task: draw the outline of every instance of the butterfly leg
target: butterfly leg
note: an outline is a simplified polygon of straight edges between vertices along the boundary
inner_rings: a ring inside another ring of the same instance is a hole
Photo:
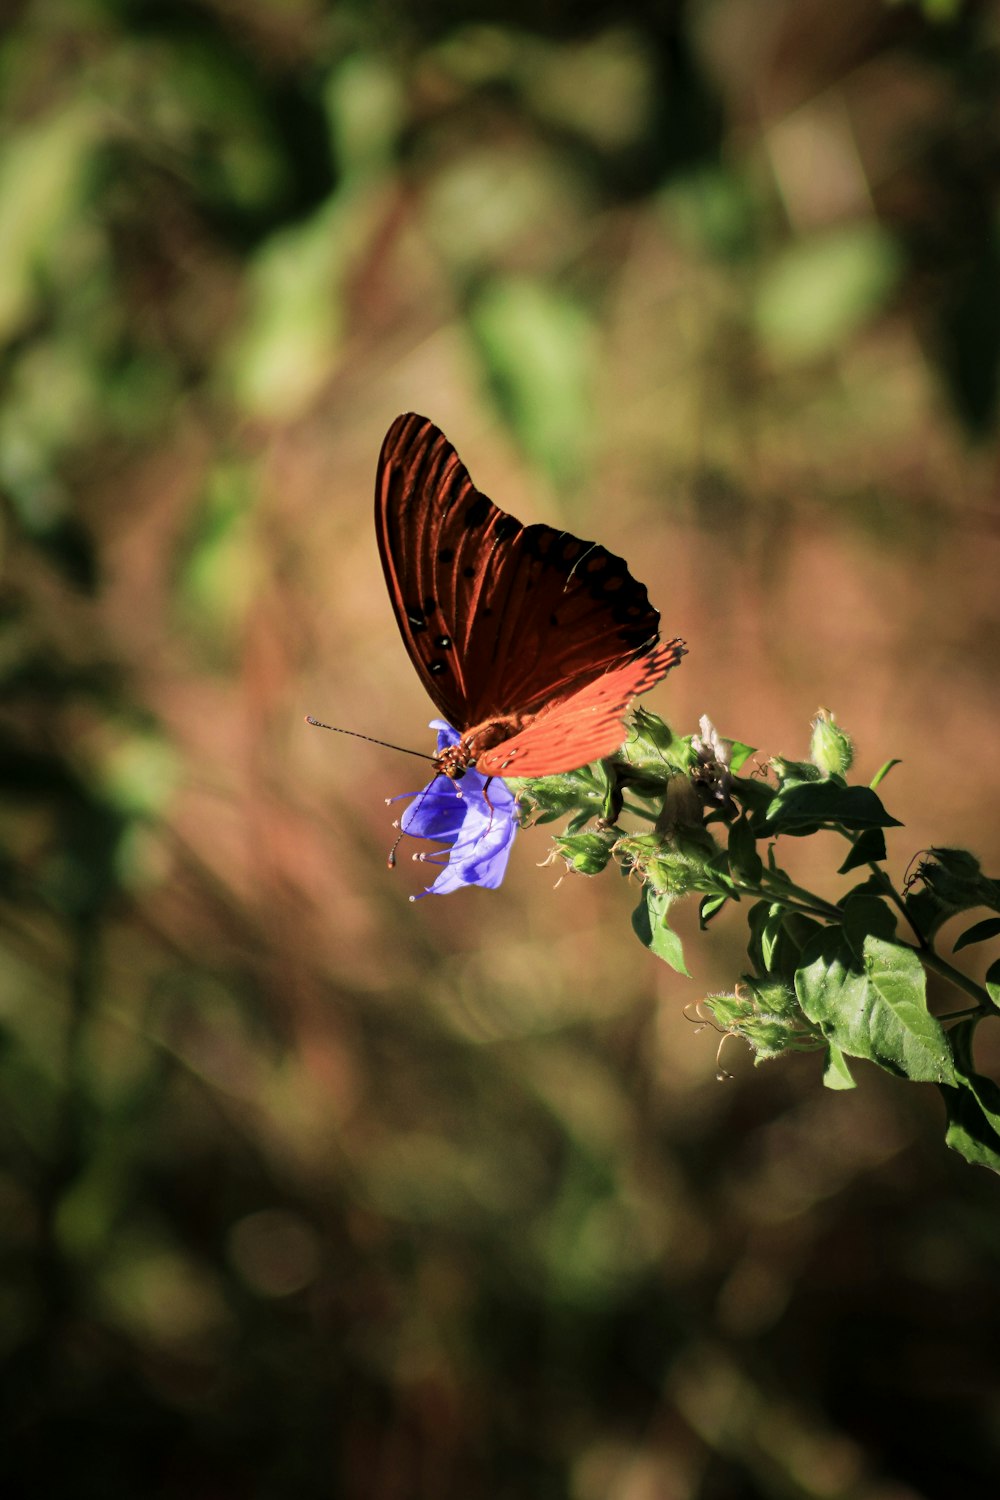
[[[485,804],[489,810],[490,816],[486,831],[480,836],[483,838],[487,837],[492,829],[493,817],[495,809],[489,798],[488,791],[494,777],[488,777],[484,782],[482,791]]]

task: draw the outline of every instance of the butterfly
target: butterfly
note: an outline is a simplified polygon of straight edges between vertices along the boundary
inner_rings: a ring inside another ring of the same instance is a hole
[[[461,736],[434,759],[435,771],[458,781],[469,767],[488,777],[540,777],[573,770],[614,752],[626,737],[622,719],[633,697],[654,685],[686,652],[681,639],[659,643],[659,615],[623,560],[596,544],[543,524],[524,525],[477,490],[452,444],[431,421],[413,413],[398,416],[385,436],[378,464],[374,507],[377,541],[395,617],[411,661],[435,705]]]

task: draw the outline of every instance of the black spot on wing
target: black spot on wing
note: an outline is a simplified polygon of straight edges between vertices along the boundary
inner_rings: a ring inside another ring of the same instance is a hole
[[[449,563],[454,560],[455,554],[454,548],[446,546],[439,549],[438,554],[438,561],[444,564]]]
[[[502,515],[494,529],[494,535],[498,541],[504,541],[516,534],[521,527],[519,522],[512,516]]]
[[[474,529],[483,525],[487,519],[492,509],[492,503],[487,496],[481,493],[477,493],[474,499],[467,505],[462,519],[464,527],[468,530]]]

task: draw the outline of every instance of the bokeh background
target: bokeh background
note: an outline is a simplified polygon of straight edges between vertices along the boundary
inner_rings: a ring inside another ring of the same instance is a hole
[[[31,0],[6,5],[0,53],[0,488],[4,577],[0,602],[0,1259],[0,1477],[7,1495],[378,1500],[909,1500],[996,1495],[1000,1465],[1000,1185],[946,1152],[937,1095],[861,1067],[854,1094],[824,1093],[815,1056],[755,1070],[740,1046],[697,1024],[700,996],[732,985],[744,955],[735,920],[702,937],[682,913],[692,980],[657,965],[628,931],[635,894],[614,878],[554,880],[544,829],[520,836],[504,888],[412,902],[422,868],[385,869],[394,796],[422,779],[404,756],[306,729],[303,714],[424,749],[431,711],[395,633],[369,519],[378,443],[399,410],[424,411],[449,432],[482,488],[524,520],[553,520],[625,554],[691,655],[646,701],[686,733],[702,715],[769,754],[801,755],[821,704],[855,733],[862,776],[892,755],[893,872],[931,842],[971,846],[996,874],[1000,528],[995,437],[1000,346],[1000,10],[971,0],[618,0],[371,0]]]

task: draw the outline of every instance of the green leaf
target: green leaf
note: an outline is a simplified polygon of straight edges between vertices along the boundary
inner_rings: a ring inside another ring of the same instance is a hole
[[[994,1004],[1000,1007],[1000,960],[996,960],[988,969],[985,976],[985,986]]]
[[[730,771],[735,775],[750,757],[756,753],[756,748],[739,741],[731,741],[730,746]]]
[[[486,280],[469,305],[469,325],[499,405],[524,451],[557,484],[569,485],[578,482],[585,465],[588,436],[592,429],[589,390],[595,365],[596,337],[589,309],[556,284],[522,275],[495,275]]]
[[[756,850],[756,842],[748,821],[745,815],[741,815],[730,827],[728,846],[731,867],[735,875],[752,883],[758,882],[763,874],[763,864]]]
[[[766,812],[774,797],[774,790],[767,782],[760,779],[736,777],[731,788],[733,795],[743,808],[755,813]]]
[[[781,907],[772,907],[767,920],[764,924],[761,933],[761,950],[767,972],[772,972],[775,966],[775,961],[782,932],[782,921],[783,913]]]
[[[823,1077],[823,1085],[832,1090],[847,1090],[856,1087],[856,1083],[851,1074],[844,1054],[840,1048],[831,1042],[827,1049],[827,1063]]]
[[[845,874],[863,864],[880,862],[887,857],[885,838],[881,828],[869,828],[861,832],[837,873]]]
[[[672,899],[669,893],[659,892],[647,886],[639,903],[632,915],[632,926],[641,942],[678,973],[690,978],[685,962],[680,936],[667,925],[666,918]]]
[[[831,778],[820,781],[785,781],[770,803],[765,821],[760,831],[764,834],[781,833],[800,835],[814,830],[820,825],[836,824],[851,831],[900,826],[899,822],[887,813],[879,798],[869,787],[843,786]]]
[[[992,917],[978,922],[961,934],[953,945],[953,952],[959,951],[963,948],[976,943],[988,940],[1000,934],[1000,918]]]
[[[972,1039],[977,1022],[968,1021],[955,1026],[950,1033],[957,1065],[954,1086],[940,1085],[948,1117],[946,1144],[970,1162],[1000,1173],[1000,1088],[995,1082],[976,1073],[972,1066]]]
[[[896,766],[903,762],[898,758],[890,758],[879,769],[869,784],[871,789],[875,790],[892,770]]]
[[[717,894],[704,896],[699,907],[699,924],[702,931],[706,930],[708,923],[724,906],[730,898],[724,894]]]
[[[844,905],[843,929],[846,938],[857,958],[862,959],[866,940],[870,935],[890,940],[894,937],[897,925],[896,915],[881,896],[866,894],[850,895]]]
[[[798,912],[788,912],[780,902],[758,901],[748,913],[749,940],[747,951],[756,975],[783,974],[790,977],[801,962],[803,950],[823,929],[818,922]]]
[[[795,974],[796,991],[803,1014],[820,1024],[826,1038],[849,1055],[870,1059],[889,1071],[899,1073],[917,1081],[952,1082],[955,1076],[953,1061],[943,1029],[927,1009],[924,970],[914,950],[871,934],[865,939],[860,963],[836,929],[828,929],[805,953],[806,962]]]

